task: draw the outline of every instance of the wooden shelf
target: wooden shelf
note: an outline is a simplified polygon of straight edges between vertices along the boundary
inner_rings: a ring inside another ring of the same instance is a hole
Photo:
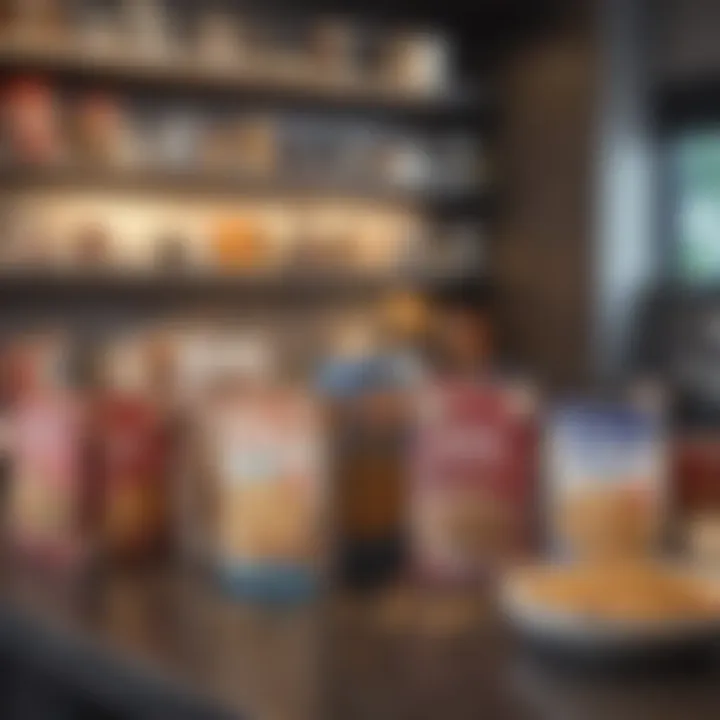
[[[175,272],[115,272],[103,269],[82,271],[67,271],[39,269],[6,270],[0,270],[0,297],[34,299],[44,303],[48,298],[73,299],[86,297],[116,299],[133,302],[158,301],[171,302],[202,299],[248,300],[254,298],[263,301],[276,299],[284,302],[288,299],[326,302],[328,298],[359,297],[395,288],[407,287],[428,289],[438,284],[463,280],[459,276],[413,273],[362,274],[346,271],[254,273],[236,274],[203,274]]]
[[[0,170],[0,187],[5,190],[52,189],[138,193],[153,193],[169,195],[226,197],[237,198],[295,199],[300,198],[333,199],[404,207],[418,211],[446,214],[460,213],[483,216],[490,208],[493,201],[489,192],[480,190],[454,191],[415,190],[354,183],[316,182],[310,180],[203,174],[187,171],[153,170],[130,171],[99,168],[86,168],[19,166]]]
[[[403,95],[390,88],[342,86],[331,82],[314,84],[300,78],[296,80],[251,72],[251,67],[244,72],[229,72],[182,59],[160,63],[134,59],[97,58],[71,51],[58,52],[39,49],[26,49],[0,44],[0,71],[40,73],[75,82],[108,85],[165,93],[186,94],[213,94],[250,103],[289,109],[317,110],[325,115],[335,113],[390,117],[399,121],[449,121],[466,123],[477,132],[481,120],[489,118],[492,104],[489,96],[480,96],[460,89],[442,96],[411,94]]]

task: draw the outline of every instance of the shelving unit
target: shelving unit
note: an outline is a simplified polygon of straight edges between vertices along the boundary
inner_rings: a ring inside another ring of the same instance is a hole
[[[377,184],[340,182],[271,177],[253,177],[240,174],[218,174],[200,173],[183,170],[125,170],[102,168],[75,168],[59,165],[54,167],[34,167],[30,166],[0,168],[0,186],[7,189],[37,189],[106,190],[133,193],[206,197],[283,199],[320,198],[351,201],[390,206],[445,215],[458,213],[482,217],[490,211],[494,203],[490,190],[432,190],[390,187]]]
[[[71,43],[43,46],[0,40],[0,77],[37,76],[49,81],[64,92],[110,92],[126,98],[151,99],[154,107],[170,106],[234,108],[236,112],[271,112],[277,117],[304,115],[325,121],[330,118],[364,122],[401,132],[408,130],[430,135],[458,130],[468,136],[489,135],[498,118],[490,91],[457,86],[442,94],[411,92],[404,93],[375,81],[352,85],[322,78],[321,74],[300,71],[292,78],[249,66],[225,69],[182,56],[170,58],[110,54],[94,55]],[[483,222],[491,218],[498,202],[490,186],[442,185],[431,181],[428,186],[346,179],[317,174],[295,177],[279,168],[273,176],[165,166],[124,168],[91,164],[21,164],[0,166],[0,188],[4,191],[27,194],[55,191],[78,193],[97,192],[143,198],[233,201],[245,200],[350,202],[361,207],[408,211],[428,222]],[[119,298],[130,291],[161,295],[175,291],[194,296],[233,297],[261,292],[277,294],[292,287],[295,294],[321,288],[324,292],[373,287],[390,288],[397,277],[394,273],[368,283],[367,278],[348,280],[349,272],[338,271],[340,282],[325,278],[308,283],[305,277],[289,277],[284,273],[282,282],[245,277],[229,279],[223,276],[168,280],[163,274],[144,272],[134,277],[104,274],[91,279],[79,274],[47,273],[42,268],[30,273],[0,273],[0,282],[17,298],[21,288],[44,288],[44,294],[67,293],[73,285],[82,295],[111,292]]]
[[[297,696],[307,670],[314,667],[307,648],[296,644],[310,635],[268,618],[266,640],[253,616],[239,619],[221,596],[206,597],[207,585],[194,577],[161,577],[153,572],[147,599],[131,584],[99,598],[72,597],[66,614],[62,596],[49,585],[35,590],[38,599],[53,598],[46,614],[70,629],[56,641],[42,622],[35,628],[35,616],[25,624],[6,610],[0,633],[13,626],[8,654],[39,648],[48,674],[115,710],[114,718],[153,710],[158,717],[215,717],[182,692],[182,686],[222,708],[229,706],[243,717],[262,715],[302,717],[302,699]],[[88,265],[70,268],[0,266],[0,322],[9,333],[45,323],[54,328],[64,322],[86,340],[166,317],[189,317],[193,322],[218,308],[222,319],[243,322],[284,314],[281,330],[292,329],[280,350],[300,344],[292,334],[307,335],[308,355],[315,351],[315,336],[347,306],[353,313],[361,303],[374,304],[387,291],[398,288],[429,289],[456,279],[491,284],[487,270],[453,266],[453,272],[421,272],[410,262],[408,269],[374,273],[339,269],[309,271],[288,261],[274,272],[220,272],[201,269],[137,270]],[[480,45],[503,35],[504,24],[495,21],[476,34],[469,14],[463,31],[470,43],[471,80],[439,96],[404,94],[378,87],[349,88],[321,80],[309,84],[252,72],[224,72],[180,59],[169,64],[130,57],[89,58],[76,48],[30,48],[0,43],[0,81],[22,74],[41,77],[68,94],[101,91],[158,107],[216,108],[353,121],[431,135],[453,130],[490,141],[499,120],[495,98],[473,62]],[[0,195],[30,197],[41,206],[46,195],[103,193],[151,202],[172,199],[171,206],[220,200],[227,204],[290,200],[360,203],[369,209],[410,211],[430,223],[459,220],[474,228],[492,219],[499,201],[491,185],[418,188],[391,186],[378,182],[337,182],[331,177],[295,178],[280,172],[270,176],[211,174],[209,170],[121,169],[91,165],[10,165],[0,166]],[[179,684],[159,686],[153,673],[126,673],[72,642],[74,636],[97,638],[114,658],[124,652],[143,668],[160,669]],[[141,600],[141,627],[136,621],[130,634],[115,609]],[[406,3],[399,14],[412,19],[422,3]],[[518,0],[483,0],[487,5],[520,8]],[[252,637],[233,635],[229,627],[250,629]],[[434,4],[427,17],[435,18],[445,10]],[[16,592],[24,603],[31,592],[23,587]],[[322,314],[320,331],[315,332],[314,319]],[[502,15],[500,9],[486,12],[483,17]],[[75,612],[79,607],[92,609],[90,615]],[[13,596],[11,579],[3,591]],[[369,9],[364,5],[356,10],[360,16]],[[381,15],[388,9],[375,4]]]
[[[196,94],[230,97],[245,104],[284,109],[311,110],[315,112],[418,122],[462,124],[475,126],[487,123],[494,116],[494,103],[489,91],[480,94],[458,87],[444,96],[434,96],[414,93],[398,94],[397,89],[368,86],[361,88],[327,82],[310,83],[280,78],[247,71],[233,73],[184,61],[153,62],[143,59],[92,58],[72,51],[44,51],[40,49],[26,49],[0,44],[0,73],[37,73],[71,83],[144,91],[159,92],[166,96]]]
[[[93,298],[114,299],[128,295],[139,301],[159,301],[169,297],[178,296],[190,301],[201,298],[210,299],[248,300],[272,294],[280,299],[317,301],[324,302],[330,297],[364,297],[396,286],[424,290],[458,276],[453,274],[409,272],[392,274],[337,272],[302,272],[201,274],[152,272],[112,271],[99,268],[85,271],[33,270],[5,271],[0,274],[0,298],[22,300],[40,295],[45,299]]]
[[[47,44],[4,35],[0,40],[0,80],[16,77],[38,77],[52,84],[61,94],[109,93],[133,102],[152,102],[152,109],[200,108],[247,113],[270,113],[279,119],[301,117],[364,123],[393,132],[419,132],[424,137],[443,137],[443,133],[459,132],[468,137],[490,137],[497,122],[496,102],[487,83],[467,83],[467,73],[444,93],[399,91],[377,75],[360,82],[327,78],[301,61],[291,74],[279,72],[277,66],[248,63],[223,66],[198,60],[192,52],[171,54],[120,53],[121,46],[99,54],[65,36]],[[233,202],[246,201],[351,203],[353,207],[413,213],[425,223],[486,223],[499,205],[494,191],[489,185],[442,184],[430,176],[425,184],[397,183],[334,177],[330,173],[294,176],[278,166],[276,173],[261,175],[159,164],[143,163],[128,168],[92,163],[9,163],[7,159],[0,167],[0,191],[26,197],[57,191],[74,194],[109,194],[147,201]],[[253,296],[308,297],[369,295],[399,285],[426,288],[435,282],[466,279],[478,269],[459,267],[456,273],[410,274],[393,269],[374,277],[340,268],[330,273],[293,272],[281,267],[270,277],[259,271],[241,275],[184,270],[175,274],[146,269],[125,272],[121,263],[116,273],[100,268],[69,273],[40,266],[17,273],[12,267],[0,272],[0,295],[20,303],[31,297],[113,297],[121,304],[132,296],[149,302],[182,294],[184,301],[210,299],[234,303]],[[323,14],[310,10],[306,15],[319,18]],[[362,23],[363,11],[354,14]]]

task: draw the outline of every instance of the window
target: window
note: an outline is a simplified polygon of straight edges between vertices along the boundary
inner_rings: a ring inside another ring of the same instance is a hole
[[[715,129],[687,130],[677,137],[673,144],[672,155],[677,194],[677,210],[676,225],[677,251],[675,268],[681,282],[691,284],[706,284],[720,282],[720,126]]]

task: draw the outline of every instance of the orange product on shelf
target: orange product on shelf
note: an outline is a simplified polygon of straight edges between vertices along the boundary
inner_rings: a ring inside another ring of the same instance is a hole
[[[212,242],[217,264],[221,270],[255,269],[266,264],[269,258],[267,239],[261,227],[255,219],[244,217],[233,217],[219,220],[212,233]]]

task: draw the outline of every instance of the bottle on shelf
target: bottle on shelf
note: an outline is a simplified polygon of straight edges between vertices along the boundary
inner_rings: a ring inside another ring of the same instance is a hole
[[[147,62],[154,62],[167,63],[171,61],[177,48],[176,39],[171,32],[171,28],[164,4],[159,0],[122,0],[123,16],[121,20],[127,41],[126,47],[132,48],[132,56]]]
[[[73,161],[78,163],[118,168],[125,168],[137,166],[142,155],[137,130],[132,125],[130,116],[117,98],[105,93],[94,93],[83,97],[76,109],[76,123]]]
[[[317,381],[319,392],[325,403],[334,509],[334,572],[342,584],[355,588],[368,589],[384,585],[397,579],[403,569],[405,560],[404,503],[404,486],[407,440],[405,377],[396,356],[383,353],[375,343],[372,329],[362,324],[349,323],[340,331],[333,357],[321,368]]]
[[[67,38],[68,28],[68,18],[64,12],[63,3],[58,0],[13,0],[5,3],[2,9],[6,16],[6,23],[3,29],[4,41],[23,49],[40,49],[45,50],[61,47]]]
[[[203,12],[198,21],[195,45],[195,52],[201,66],[205,66],[219,72],[228,73],[234,73],[251,67],[248,63],[248,51],[247,34],[243,31],[243,27],[240,19],[229,13],[216,10]]]
[[[432,32],[410,31],[395,35],[389,39],[386,61],[383,70],[383,76],[388,86],[398,93],[434,97],[439,97],[448,92],[452,74],[451,46],[449,41],[443,34]]]
[[[312,31],[311,48],[319,82],[326,82],[337,87],[348,89],[360,86],[363,80],[362,56],[360,50],[361,43],[359,29],[349,22],[336,19],[325,19],[316,23]]]

